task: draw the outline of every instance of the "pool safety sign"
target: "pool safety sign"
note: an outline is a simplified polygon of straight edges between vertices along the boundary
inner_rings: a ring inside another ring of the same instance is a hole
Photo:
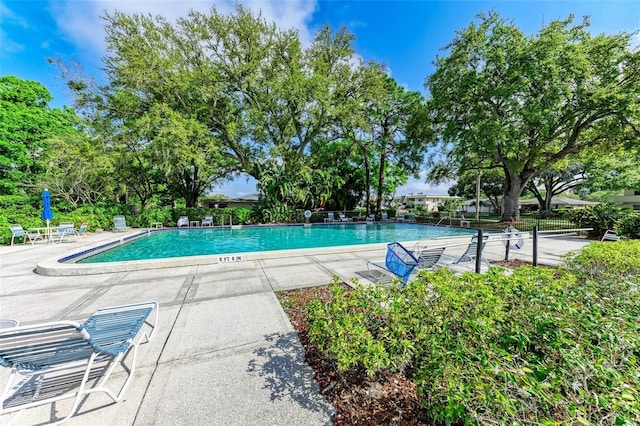
[[[218,263],[238,262],[242,262],[243,260],[243,256],[241,255],[227,255],[223,256],[218,256]]]

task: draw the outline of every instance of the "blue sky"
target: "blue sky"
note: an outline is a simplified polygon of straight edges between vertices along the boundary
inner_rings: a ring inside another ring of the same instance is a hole
[[[364,0],[354,1],[255,0],[239,2],[283,28],[296,28],[304,44],[308,44],[317,30],[326,22],[335,29],[345,25],[355,36],[355,50],[363,59],[385,63],[398,83],[409,89],[426,94],[423,81],[433,70],[432,62],[459,29],[466,27],[480,13],[495,10],[527,33],[534,33],[554,19],[564,19],[573,14],[580,19],[586,15],[590,16],[592,32],[610,34],[622,31],[634,32],[640,29],[640,0],[628,0],[485,1],[439,0],[386,1]],[[99,80],[104,78],[100,69],[105,50],[103,24],[99,16],[106,10],[161,15],[171,20],[185,15],[190,9],[207,12],[213,4],[222,13],[233,11],[235,1],[163,0],[0,0],[0,75],[16,75],[23,79],[39,81],[47,87],[54,97],[53,106],[71,105],[71,101],[56,68],[46,62],[51,57],[79,63],[87,73]],[[255,182],[241,178],[213,190],[217,193],[222,192],[233,197],[255,192]],[[412,179],[396,193],[422,192],[436,194],[446,194],[447,185],[433,187],[420,179]],[[640,45],[640,37],[636,36],[634,45]]]

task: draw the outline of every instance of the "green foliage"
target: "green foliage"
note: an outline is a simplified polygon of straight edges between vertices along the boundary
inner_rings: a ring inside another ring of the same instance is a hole
[[[197,220],[201,222],[206,216],[213,216],[213,226],[219,226],[223,225],[228,226],[230,223],[235,225],[256,223],[253,219],[252,210],[247,208],[232,208],[212,209],[203,207],[201,208],[179,208],[172,212],[171,220],[161,221],[164,223],[174,226],[180,216],[188,216],[192,220]],[[139,226],[148,226],[149,222],[145,224]]]
[[[615,229],[617,224],[624,214],[621,208],[612,204],[600,204],[592,206],[588,206],[582,209],[575,209],[567,213],[571,221],[575,223],[581,228],[593,228],[588,234],[593,237],[601,237],[607,229]]]
[[[51,108],[47,105],[52,99],[51,95],[47,89],[38,82],[23,80],[13,76],[1,76],[0,81],[0,195],[17,193],[25,190],[19,186],[34,181],[36,177],[46,169],[46,163],[42,163],[42,155],[47,151],[50,138],[64,137],[74,132],[73,124],[77,121],[75,114],[68,109],[62,110],[55,108]]]
[[[289,223],[294,222],[297,216],[296,214],[296,210],[282,203],[275,201],[270,201],[262,198],[258,203],[254,205],[252,212],[252,216],[255,221],[261,223]]]
[[[626,215],[621,218],[618,224],[617,231],[622,235],[632,239],[640,239],[640,214],[634,212]]]
[[[446,46],[447,54],[436,58],[436,71],[427,78],[426,85],[432,97],[429,104],[439,137],[433,138],[442,148],[442,155],[433,157],[446,163],[442,169],[460,172],[489,162],[505,171],[503,221],[518,216],[518,201],[524,186],[537,174],[569,156],[606,144],[623,146],[627,143],[637,145],[637,116],[640,88],[640,52],[629,50],[631,33],[592,36],[588,18],[577,24],[572,18],[551,21],[533,35],[528,35],[497,13],[491,12],[457,32],[453,40]]]
[[[590,244],[582,249],[578,254],[571,253],[567,255],[567,261],[569,269],[576,274],[583,276],[587,278],[605,282],[624,280],[630,277],[637,277],[640,273],[640,240],[622,240],[614,243],[610,242],[598,242]]]
[[[592,244],[594,250],[619,251],[603,253],[610,261],[601,269],[615,272],[598,281],[583,273],[597,253],[587,253],[573,259],[570,270],[522,267],[507,275],[502,268],[492,268],[488,273],[456,275],[445,269],[434,272],[422,272],[418,279],[404,287],[360,286],[350,293],[334,283],[330,301],[308,304],[309,337],[321,350],[332,357],[340,371],[363,368],[370,376],[386,370],[404,372],[415,380],[425,406],[437,423],[518,424],[595,424],[608,417],[610,424],[632,423],[640,419],[640,368],[636,358],[640,347],[640,295],[637,276],[640,242],[632,246]],[[612,278],[625,275],[625,280]]]

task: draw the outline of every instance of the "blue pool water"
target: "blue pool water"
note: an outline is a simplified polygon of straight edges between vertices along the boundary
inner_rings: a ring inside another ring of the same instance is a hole
[[[476,231],[468,229],[449,228],[415,224],[358,224],[302,226],[265,226],[245,227],[241,229],[218,228],[208,229],[187,229],[163,230],[149,234],[80,260],[77,263],[94,263],[205,255],[230,254],[287,249],[311,248],[379,243],[399,241],[411,241],[442,237],[474,235]]]

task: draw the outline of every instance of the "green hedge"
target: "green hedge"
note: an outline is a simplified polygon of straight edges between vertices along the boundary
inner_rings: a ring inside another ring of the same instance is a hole
[[[502,268],[493,268],[486,274],[455,275],[445,269],[430,273],[422,272],[418,279],[405,287],[359,286],[352,293],[333,285],[331,301],[325,303],[315,302],[308,306],[309,336],[323,351],[334,359],[339,370],[363,368],[372,376],[386,370],[404,372],[415,381],[424,404],[435,422],[489,424],[595,424],[603,422],[610,424],[634,423],[640,421],[640,370],[637,358],[640,353],[640,296],[637,272],[640,268],[639,242],[594,244],[572,259],[568,269],[520,268],[508,275]],[[592,258],[602,257],[596,269],[608,272],[593,274]]]
[[[190,219],[202,221],[205,216],[214,216],[214,225],[228,224],[231,216],[233,224],[249,224],[254,223],[251,209],[243,208],[212,209],[206,208],[187,208],[173,209],[169,206],[161,207],[150,207],[136,214],[136,209],[123,204],[111,203],[100,203],[93,205],[84,205],[74,209],[54,202],[52,209],[54,216],[53,225],[62,222],[72,222],[78,227],[85,221],[88,225],[88,231],[93,232],[98,229],[109,230],[113,229],[113,217],[117,215],[124,215],[129,226],[140,228],[147,227],[154,222],[161,222],[166,226],[175,226],[178,218],[183,215],[189,216]],[[45,226],[45,222],[41,218],[41,202],[39,197],[6,197],[0,197],[0,204],[5,206],[0,212],[0,244],[10,244],[11,238],[10,225],[19,223],[25,229]]]

